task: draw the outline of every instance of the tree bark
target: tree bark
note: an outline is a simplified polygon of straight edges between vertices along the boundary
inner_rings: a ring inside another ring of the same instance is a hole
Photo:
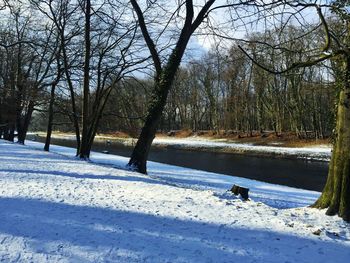
[[[48,114],[49,114],[48,118],[48,122],[46,138],[45,140],[44,151],[49,151],[51,141],[51,137],[53,125],[53,119],[54,115],[53,110],[53,106],[55,99],[55,90],[56,86],[54,83],[51,87],[50,101],[49,104],[49,110]]]
[[[337,214],[346,221],[350,221],[350,57],[349,57],[346,64],[346,71],[343,86],[344,86],[340,93],[338,103],[336,129],[336,140],[332,154],[329,168],[328,177],[325,187],[320,197],[313,206],[317,208],[328,208],[326,214],[329,215],[335,215]]]
[[[61,29],[60,30],[60,42],[61,40],[60,46],[61,44],[60,49],[62,53],[63,66],[64,72],[69,90],[71,99],[72,114],[71,112],[70,117],[71,118],[74,126],[75,135],[76,139],[76,156],[78,156],[79,151],[81,143],[80,136],[80,130],[79,125],[78,112],[75,99],[75,94],[73,84],[69,70],[70,67],[68,59],[66,43],[65,44],[65,39],[64,28],[63,28]]]
[[[89,89],[90,67],[90,53],[91,47],[90,30],[91,8],[91,0],[86,0],[85,17],[85,53],[84,70],[83,93],[83,100],[82,123],[82,139],[79,151],[79,157],[83,159],[88,159],[90,154],[89,145],[89,123],[90,119],[89,108]]]
[[[25,112],[24,116],[21,116],[21,113],[17,113],[19,114],[17,122],[18,141],[19,142],[17,143],[24,144],[29,126],[33,111],[34,111],[34,101],[30,101],[28,107],[27,111]]]
[[[89,128],[87,140],[87,144],[85,152],[89,157],[91,155],[90,154],[94,140],[96,135],[103,112],[106,105],[109,97],[112,90],[112,86],[105,95],[106,96],[99,99],[96,98],[96,102],[97,104],[95,109],[93,113],[92,114]]]
[[[132,169],[141,173],[147,174],[147,169],[146,165],[151,145],[155,137],[156,131],[162,115],[163,110],[166,104],[167,97],[173,81],[175,77],[176,72],[181,61],[182,56],[184,52],[184,46],[182,49],[178,48],[175,49],[170,57],[159,78],[157,78],[151,102],[148,108],[148,112],[145,123],[139,136],[139,138],[133,151],[130,159],[128,165]],[[186,47],[187,42],[184,43]]]

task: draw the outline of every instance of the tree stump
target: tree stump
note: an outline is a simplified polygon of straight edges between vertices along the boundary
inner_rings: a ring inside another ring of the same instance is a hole
[[[249,193],[248,195],[249,189],[249,188],[242,187],[237,185],[233,185],[231,189],[231,191],[235,196],[239,195],[241,196],[243,200],[248,200],[249,198]]]

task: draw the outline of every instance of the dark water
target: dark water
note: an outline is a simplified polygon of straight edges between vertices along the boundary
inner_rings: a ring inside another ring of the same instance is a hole
[[[263,181],[271,183],[312,190],[321,191],[325,183],[327,177],[328,163],[326,162],[299,160],[301,159],[286,159],[267,157],[257,157],[246,155],[226,153],[220,153],[193,151],[159,147],[153,147],[151,150],[149,160],[169,164],[219,173]],[[111,154],[119,155],[129,157],[133,148],[113,141],[109,144],[104,141],[96,141],[93,146],[93,150],[98,152],[107,151]],[[75,147],[75,141],[64,139],[52,139],[52,144],[71,147]],[[36,137],[37,141],[44,141],[44,138]]]

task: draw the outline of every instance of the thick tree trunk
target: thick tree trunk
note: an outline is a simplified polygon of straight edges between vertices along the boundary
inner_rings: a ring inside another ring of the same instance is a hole
[[[10,124],[7,120],[6,126],[4,126],[3,131],[3,139],[6,140],[11,141],[10,138]]]
[[[24,117],[19,117],[17,124],[18,139],[18,143],[23,144],[24,144],[29,126],[33,111],[34,111],[34,102],[32,101],[30,101],[28,107],[27,112],[26,112]]]
[[[96,111],[92,117],[92,119],[89,126],[89,130],[87,136],[87,140],[86,145],[84,148],[84,153],[86,158],[89,158],[94,140],[96,135],[99,124],[105,104],[103,104],[101,108]]]
[[[329,167],[328,178],[324,189],[320,197],[313,206],[319,208],[328,208],[326,215],[335,215],[337,214],[345,220],[350,222],[350,72],[350,60],[347,65],[347,73],[345,79],[344,88],[340,93],[338,105],[336,128],[336,140],[332,154],[331,161]]]
[[[136,171],[143,173],[147,172],[146,168],[146,164],[150,148],[154,138],[155,138],[156,129],[160,119],[163,106],[161,102],[154,103],[152,108],[150,108],[147,118],[135,147],[132,154],[128,165]]]
[[[176,72],[181,61],[182,56],[184,51],[180,50],[180,55],[179,50],[175,49],[170,57],[168,62],[162,71],[160,77],[156,80],[155,87],[150,105],[149,105],[147,117],[138,140],[130,158],[128,165],[132,169],[141,173],[147,174],[147,170],[146,165],[151,145],[155,137],[158,125],[161,119],[162,113],[165,106],[168,94],[174,80]],[[185,47],[187,43],[186,41]]]
[[[92,117],[92,121],[91,121],[88,135],[89,137],[88,138],[87,153],[89,157],[90,155],[90,154],[94,140],[95,137],[97,132],[102,115],[108,100],[112,90],[112,88],[110,88],[106,94],[107,95],[103,98],[99,98],[99,99],[96,103],[96,107],[93,113]]]
[[[11,121],[10,120],[8,134],[6,141],[7,140],[11,142],[14,142],[15,134],[15,122]]]

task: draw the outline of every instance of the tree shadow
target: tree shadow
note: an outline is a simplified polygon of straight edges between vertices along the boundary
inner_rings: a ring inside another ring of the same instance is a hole
[[[236,261],[245,262],[322,262],[330,258],[336,262],[346,262],[350,254],[348,246],[338,243],[306,238],[264,230],[243,228],[232,224],[220,225],[205,222],[166,217],[132,211],[115,210],[104,208],[55,203],[34,199],[12,198],[0,198],[0,233],[11,236],[24,238],[26,242],[23,248],[25,253],[37,253],[59,255],[69,258],[74,258],[77,254],[82,255],[79,251],[88,251],[85,258],[79,258],[85,262],[132,262],[232,262]],[[1,241],[3,248],[12,244],[10,241]]]
[[[22,163],[25,162],[32,163],[33,161],[38,162],[45,162],[49,161],[53,163],[60,163],[62,164],[74,162],[75,160],[66,156],[59,154],[48,152],[38,149],[24,146],[18,147],[19,145],[15,143],[11,143],[5,142],[0,140],[0,148],[2,145],[6,145],[6,147],[10,147],[11,153],[3,151],[0,152],[0,161],[15,161],[17,160]],[[30,153],[27,151],[30,150]]]
[[[168,185],[166,182],[164,182],[144,176],[140,175],[139,177],[137,176],[133,176],[130,174],[123,176],[106,174],[104,175],[97,175],[86,173],[81,173],[65,172],[67,171],[62,172],[55,170],[46,171],[44,170],[38,170],[32,171],[34,170],[18,169],[0,169],[0,172],[9,173],[16,173],[31,174],[44,175],[57,176],[68,177],[78,179],[82,179],[105,180],[112,180],[127,181],[142,182],[151,184]],[[54,176],[53,179],[54,181]]]

